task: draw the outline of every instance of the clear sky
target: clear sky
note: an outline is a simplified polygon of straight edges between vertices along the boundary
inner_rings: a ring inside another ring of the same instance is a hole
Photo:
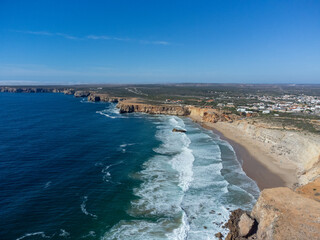
[[[0,0],[0,84],[49,84],[62,83],[66,84],[79,83],[148,83],[193,82],[248,83],[320,83],[320,1],[302,0],[236,0],[184,1],[164,0],[107,0],[101,1],[87,0],[34,0],[30,1],[8,0]]]

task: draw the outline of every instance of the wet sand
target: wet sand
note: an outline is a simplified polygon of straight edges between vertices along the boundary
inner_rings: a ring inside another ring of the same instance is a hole
[[[257,184],[260,190],[267,188],[281,187],[286,186],[285,181],[279,176],[271,171],[257,160],[254,156],[252,156],[244,146],[226,137],[220,132],[217,130],[213,129],[213,132],[219,135],[222,140],[225,140],[230,143],[234,150],[239,161],[242,162],[242,167],[245,172],[247,176],[254,180]]]
[[[227,129],[216,124],[210,123],[200,123],[202,127],[204,127],[211,130],[215,133],[219,135],[222,140],[229,142],[235,151],[237,157],[242,164],[243,169],[247,175],[256,182],[260,190],[267,188],[282,187],[292,187],[296,181],[296,170],[291,168],[283,168],[279,167],[280,159],[275,159],[270,156],[267,151],[256,145],[251,141],[247,139],[239,133],[235,133]],[[192,119],[196,122],[197,119]]]

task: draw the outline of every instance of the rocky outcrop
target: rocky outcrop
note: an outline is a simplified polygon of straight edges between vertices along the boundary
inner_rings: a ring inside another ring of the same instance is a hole
[[[203,108],[191,106],[187,106],[190,112],[190,117],[194,120],[198,122],[209,122],[213,123],[220,122],[232,122],[235,120],[239,119],[240,117],[228,111],[222,111],[217,109],[207,108]]]
[[[164,104],[162,105],[155,105],[140,103],[125,101],[118,103],[117,107],[120,109],[120,113],[142,112],[152,114],[161,114],[183,116],[187,116],[191,117],[194,121],[201,122],[212,122],[214,123],[220,121],[224,121],[231,122],[240,117],[230,113],[231,112],[220,111],[216,109],[208,108],[203,108],[191,106],[173,105]]]
[[[309,183],[296,189],[295,191],[300,194],[306,197],[317,201],[320,202],[320,177],[318,178],[312,182]]]
[[[178,132],[185,133],[186,131],[187,130],[179,129],[174,128],[172,131],[173,132]]]
[[[32,87],[1,87],[0,90],[0,92],[4,92],[19,93],[48,93],[56,91],[60,91],[58,89],[50,88]]]
[[[255,220],[250,217],[247,213],[243,213],[240,218],[238,225],[239,230],[239,234],[241,237],[245,237],[251,235],[255,230],[254,228]]]
[[[74,95],[75,94],[75,90],[73,89],[65,89],[67,90],[63,90],[62,92],[67,95]]]
[[[116,97],[112,97],[107,94],[101,94],[91,93],[88,97],[88,101],[99,102],[99,101],[108,102],[118,103],[118,102],[123,100],[123,98]]]
[[[178,105],[154,105],[139,103],[119,102],[120,103],[116,106],[120,109],[120,113],[125,113],[140,112],[152,114],[162,114],[171,115],[184,116],[188,116],[190,113],[189,109],[186,107]]]
[[[63,93],[68,95],[72,95],[75,93],[74,89],[57,88],[37,87],[0,87],[0,92],[20,93]]]
[[[74,96],[77,97],[83,97],[81,98],[85,97],[88,97],[90,94],[90,92],[86,91],[75,91]]]
[[[263,190],[251,213],[245,216],[247,213],[239,209],[235,211],[233,211],[227,224],[226,225],[230,230],[230,231],[226,239],[231,240],[250,239],[273,240],[288,240],[297,239],[301,240],[320,239],[320,202],[313,198],[314,195],[320,194],[319,190],[320,184],[320,179],[318,179],[310,185],[299,189],[295,192],[289,188],[283,187]],[[311,188],[309,187],[313,188],[311,192],[303,190],[309,189]],[[244,234],[248,232],[245,236]]]

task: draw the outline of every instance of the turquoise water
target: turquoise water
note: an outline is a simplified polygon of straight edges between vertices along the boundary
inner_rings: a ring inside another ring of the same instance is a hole
[[[220,232],[226,234],[226,229],[221,227],[227,220],[230,211],[239,207],[250,209],[254,203],[259,191],[255,183],[244,174],[230,145],[211,132],[200,127],[186,118],[138,114],[119,114],[113,103],[90,103],[85,100],[60,94],[22,94],[0,93],[0,128],[1,132],[0,139],[0,239],[215,239],[214,234]],[[188,133],[172,133],[173,127],[186,129]]]

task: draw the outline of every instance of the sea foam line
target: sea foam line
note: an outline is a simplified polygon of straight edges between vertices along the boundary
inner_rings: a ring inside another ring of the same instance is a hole
[[[51,236],[44,235],[46,234],[43,232],[35,232],[33,233],[28,233],[16,239],[16,240],[20,240],[28,237],[35,236],[41,236],[43,238],[51,238]]]
[[[86,196],[85,195],[83,199],[84,199],[81,205],[81,209],[84,214],[87,215],[88,215],[94,218],[97,218],[97,215],[93,214],[88,212],[86,208],[86,202],[88,201],[88,197]]]

